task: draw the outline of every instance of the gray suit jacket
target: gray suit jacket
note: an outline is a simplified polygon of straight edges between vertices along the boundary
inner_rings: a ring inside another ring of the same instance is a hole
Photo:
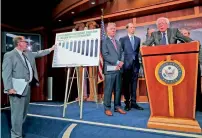
[[[189,42],[194,41],[188,37],[187,37],[180,33],[180,31],[176,28],[169,28],[167,29],[167,33],[168,43],[171,44],[177,44],[177,40],[183,41],[185,42]],[[151,37],[148,37],[146,41],[142,44],[149,46],[154,45],[152,44],[157,45],[161,45],[161,43],[162,35],[160,31],[156,31],[158,32],[153,32],[151,35]]]
[[[5,53],[2,66],[2,75],[4,86],[4,92],[7,93],[9,89],[13,89],[12,78],[21,79],[25,79],[28,83],[29,79],[29,70],[26,65],[22,58],[19,54],[16,49],[13,49],[12,51]],[[48,50],[43,50],[36,52],[25,52],[25,55],[30,63],[32,67],[33,71],[33,80],[34,78],[36,82],[39,82],[38,77],[37,69],[36,67],[35,58],[41,57],[46,55],[50,53],[50,50],[46,49]]]
[[[115,48],[112,42],[108,36],[103,42],[102,45],[101,50],[104,61],[104,67],[103,65],[104,74],[106,74],[115,73],[119,71],[107,71],[107,66],[116,66],[118,60],[120,61],[124,61],[124,55],[123,50],[120,43],[118,43],[120,42],[116,40],[117,50]]]

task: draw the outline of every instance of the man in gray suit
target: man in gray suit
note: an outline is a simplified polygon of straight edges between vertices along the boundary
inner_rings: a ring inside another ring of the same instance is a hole
[[[4,87],[4,92],[8,94],[11,108],[11,125],[12,123],[11,136],[13,138],[22,138],[22,128],[26,118],[28,107],[30,100],[30,86],[31,84],[35,84],[39,82],[36,66],[35,59],[36,58],[44,56],[48,54],[53,50],[54,50],[55,46],[54,46],[49,49],[44,50],[36,52],[30,52],[26,50],[27,48],[27,43],[24,37],[22,36],[16,36],[13,40],[14,46],[16,47],[12,51],[5,53],[2,66],[2,75]],[[12,78],[19,79],[24,79],[27,83],[27,84],[22,94],[22,95],[17,94],[16,89],[15,91],[13,83]]]
[[[168,19],[164,17],[160,17],[162,18],[158,18],[156,22],[157,27],[159,31],[153,32],[151,35],[151,37],[148,37],[146,41],[145,40],[144,45],[149,46],[156,45],[154,46],[159,45],[164,45],[173,44],[177,44],[177,40],[185,42],[190,42],[193,40],[191,39],[190,38],[183,35],[181,33],[177,28],[169,28],[170,23]]]
[[[104,40],[102,45],[101,50],[103,56],[104,62],[104,73],[105,77],[104,92],[104,102],[105,114],[109,116],[111,116],[113,115],[110,109],[111,109],[111,102],[112,92],[114,89],[114,111],[122,114],[126,114],[126,112],[122,110],[120,106],[121,102],[121,87],[120,89],[121,83],[121,77],[120,70],[122,69],[123,63],[124,58],[123,51],[119,42],[120,41],[115,40],[116,28],[116,24],[114,23],[108,23],[107,30],[108,37]]]

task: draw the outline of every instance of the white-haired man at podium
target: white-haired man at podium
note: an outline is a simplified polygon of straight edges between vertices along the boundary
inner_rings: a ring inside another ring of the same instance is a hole
[[[177,28],[169,28],[170,24],[169,19],[164,17],[161,17],[157,19],[156,23],[158,30],[159,31],[152,32],[151,37],[148,37],[146,41],[145,40],[144,45],[149,46],[156,45],[154,46],[159,45],[164,45],[173,44],[177,44],[177,40],[179,40],[185,42],[190,42],[193,40],[188,37],[184,36]]]

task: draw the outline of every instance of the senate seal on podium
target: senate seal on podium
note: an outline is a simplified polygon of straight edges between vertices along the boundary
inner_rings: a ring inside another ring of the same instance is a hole
[[[177,85],[182,82],[183,78],[184,80],[185,72],[184,68],[181,64],[181,63],[175,60],[169,60],[167,61],[161,61],[156,67],[155,71],[155,75],[157,79],[161,84],[166,85]]]

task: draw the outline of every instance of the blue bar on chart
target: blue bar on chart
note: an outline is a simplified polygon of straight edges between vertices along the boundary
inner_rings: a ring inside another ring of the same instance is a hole
[[[89,40],[87,40],[86,45],[86,54],[84,55],[88,56],[89,52]]]
[[[66,45],[66,49],[70,48],[69,47],[69,42],[67,40]]]
[[[94,57],[98,57],[98,49],[99,51],[98,46],[98,39],[96,39],[95,42],[95,52]]]
[[[65,42],[62,43],[62,48],[66,47],[65,46]]]
[[[81,47],[81,41],[78,41],[78,44],[77,53],[80,53],[81,49],[80,51]]]
[[[77,45],[77,41],[75,39],[74,41],[74,45],[73,52],[76,52]]]
[[[94,40],[92,38],[91,42],[90,55],[90,57],[93,57],[93,53],[94,45]]]
[[[61,46],[61,42],[60,43],[59,41],[58,46]]]
[[[73,49],[73,41],[71,41],[70,44],[70,51],[74,50]]]
[[[82,49],[81,54],[84,55],[85,49],[85,40],[83,40],[82,43]]]

